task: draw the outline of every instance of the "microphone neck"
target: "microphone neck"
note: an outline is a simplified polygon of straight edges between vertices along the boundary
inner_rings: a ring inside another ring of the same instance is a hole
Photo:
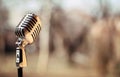
[[[18,39],[16,42],[16,45],[20,47],[26,47],[24,46],[28,45],[28,43],[25,39],[19,38]]]

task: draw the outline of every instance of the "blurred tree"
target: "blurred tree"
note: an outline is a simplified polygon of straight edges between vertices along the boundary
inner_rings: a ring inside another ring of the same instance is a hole
[[[52,1],[50,0],[42,0],[43,6],[42,4],[41,15],[41,19],[42,25],[44,25],[44,27],[42,27],[42,30],[40,36],[40,50],[38,62],[38,66],[37,70],[40,72],[41,72],[43,73],[40,73],[44,75],[45,71],[46,73],[48,61],[49,51],[49,31],[50,21],[49,23],[50,19],[52,6]],[[43,60],[44,57],[44,62]]]
[[[0,1],[0,53],[4,53],[5,52],[6,53],[15,51],[15,36],[14,31],[9,25],[8,21],[9,17],[9,13],[8,9],[4,6],[1,0]]]
[[[118,33],[119,35],[119,30],[115,27],[117,26],[114,21],[116,21],[116,19],[115,15],[111,15],[111,8],[109,4],[109,1],[107,0],[99,0],[100,6],[101,15],[98,19],[98,21],[94,24],[89,33],[90,33],[89,36],[90,37],[89,40],[90,40],[92,45],[90,45],[90,48],[89,46],[91,53],[90,51],[91,59],[92,59],[91,62],[92,68],[94,71],[93,75],[97,77],[107,77],[108,75],[112,77],[119,77],[117,73],[115,72],[118,72],[116,68],[117,67],[119,67],[116,56],[116,52],[118,56],[119,47],[117,46],[119,46],[119,42],[117,41],[119,41],[118,37],[119,39]],[[119,20],[118,22],[120,22]]]
[[[6,35],[4,35],[6,24],[7,26],[8,18],[8,11],[6,7],[5,8],[1,0],[0,1],[0,53],[3,53],[4,51],[4,36]]]

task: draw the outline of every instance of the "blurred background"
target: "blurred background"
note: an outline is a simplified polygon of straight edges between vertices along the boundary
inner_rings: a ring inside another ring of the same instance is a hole
[[[40,18],[42,23],[42,29],[40,34],[36,41],[31,45],[27,46],[26,49],[27,60],[28,66],[24,68],[24,77],[120,77],[120,0],[0,0],[0,67],[0,77],[17,77],[17,70],[15,62],[15,57],[16,53],[15,48],[16,48],[15,43],[17,39],[14,32],[15,28],[23,17],[25,15],[28,13],[33,13],[37,14]]]

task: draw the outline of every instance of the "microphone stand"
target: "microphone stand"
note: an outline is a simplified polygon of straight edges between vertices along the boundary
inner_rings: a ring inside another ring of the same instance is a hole
[[[18,77],[23,77],[23,67],[26,67],[27,65],[25,52],[24,48],[27,44],[27,42],[20,38],[19,37],[16,43],[17,47],[16,48],[16,65],[18,73]]]
[[[18,77],[23,77],[23,68],[21,67],[19,68],[18,69]]]

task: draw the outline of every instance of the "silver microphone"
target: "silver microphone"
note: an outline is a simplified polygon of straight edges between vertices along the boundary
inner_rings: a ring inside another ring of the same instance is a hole
[[[34,43],[33,42],[39,34],[41,29],[41,22],[38,16],[34,14],[31,13],[24,16],[24,17],[18,25],[15,30],[15,33],[17,36],[18,37],[25,40],[27,43],[28,41],[28,44]]]
[[[26,15],[25,15],[18,25],[15,30],[15,33],[18,38],[17,42],[16,43],[17,47],[16,48],[16,65],[18,68],[21,67],[26,67],[27,65],[25,51],[24,47],[28,44],[34,43],[32,42],[35,41],[36,37],[39,35],[41,28],[41,22],[38,16],[34,14],[30,13]]]

